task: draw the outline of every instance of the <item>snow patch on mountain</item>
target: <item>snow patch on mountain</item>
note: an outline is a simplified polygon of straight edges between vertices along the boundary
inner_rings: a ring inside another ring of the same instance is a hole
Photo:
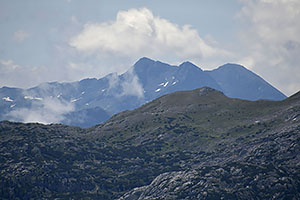
[[[76,102],[82,98],[77,98],[75,99],[71,99],[70,103],[71,102],[72,103]]]
[[[13,100],[9,97],[3,97],[2,99],[5,101],[9,102],[13,102]]]
[[[169,84],[168,80],[167,82],[163,82],[158,85],[158,86],[162,86],[165,87]]]
[[[44,98],[36,97],[28,96],[24,96],[24,99],[35,100],[37,100],[42,101],[43,99]]]

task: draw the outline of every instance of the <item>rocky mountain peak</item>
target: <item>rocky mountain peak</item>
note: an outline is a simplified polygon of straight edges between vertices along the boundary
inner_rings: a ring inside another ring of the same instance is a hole
[[[137,67],[146,65],[150,65],[154,63],[155,63],[155,61],[151,59],[146,57],[143,57],[139,59],[134,65],[134,67]]]
[[[188,70],[193,69],[198,69],[199,71],[199,68],[202,72],[203,70],[194,64],[188,61],[184,62],[178,66],[181,68],[188,69]]]
[[[217,68],[220,69],[234,69],[232,70],[236,69],[234,70],[238,69],[242,69],[245,70],[247,69],[243,66],[238,64],[232,63],[227,63],[223,65]]]

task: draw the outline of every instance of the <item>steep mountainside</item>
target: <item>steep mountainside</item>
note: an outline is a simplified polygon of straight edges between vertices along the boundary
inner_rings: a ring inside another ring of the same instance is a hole
[[[231,97],[237,97],[242,99],[255,100],[262,99],[277,100],[281,100],[286,97],[280,92],[279,92],[272,86],[260,77],[254,73],[248,70],[244,67],[240,65],[232,64],[225,64],[217,69],[210,71],[206,72],[221,86],[222,90],[226,96]]]
[[[163,96],[135,110],[119,113],[106,122],[88,129],[83,129],[59,125],[51,125],[12,123],[5,121],[0,123],[0,168],[0,199],[53,199],[57,198],[112,199],[220,199],[300,199],[300,92],[282,101],[251,101],[227,98],[221,92],[206,87],[189,91],[177,92]]]
[[[77,82],[67,83],[44,83],[36,87],[25,90],[5,87],[0,88],[0,120],[24,121],[27,122],[37,121],[45,123],[61,123],[83,127],[89,127],[108,120],[110,116],[125,110],[132,110],[163,95],[176,91],[191,90],[205,86],[213,88],[223,92],[226,96],[251,100],[263,99],[276,100],[281,100],[285,98],[283,94],[266,82],[261,78],[240,65],[228,64],[212,71],[204,71],[190,62],[185,62],[178,66],[173,66],[146,58],[141,58],[136,64],[125,73],[120,75],[114,74],[110,74],[100,79],[85,79]],[[95,117],[96,120],[90,120],[91,116]]]

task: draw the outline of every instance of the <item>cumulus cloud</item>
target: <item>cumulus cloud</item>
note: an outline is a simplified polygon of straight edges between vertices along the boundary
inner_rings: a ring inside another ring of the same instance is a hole
[[[244,5],[239,15],[247,27],[241,33],[243,44],[247,50],[246,49],[247,56],[245,56],[239,61],[261,75],[282,91],[289,95],[300,90],[300,58],[299,54],[300,50],[300,23],[300,1],[294,0],[240,0]]]
[[[150,10],[143,8],[141,9],[131,9],[127,11],[119,11],[115,20],[101,23],[89,23],[84,25],[73,15],[70,20],[71,24],[74,29],[67,33],[61,32],[64,36],[64,40],[57,43],[51,43],[49,58],[55,57],[55,59],[51,59],[42,66],[30,66],[30,64],[25,65],[12,60],[5,60],[0,58],[0,86],[6,86],[26,88],[33,87],[43,82],[56,81],[76,81],[85,78],[94,77],[99,78],[111,73],[117,72],[119,74],[126,72],[138,59],[145,56],[173,64],[179,64],[186,60],[189,60],[202,65],[202,61],[207,59],[216,60],[229,53],[218,47],[218,44],[213,42],[213,38],[204,37],[200,37],[196,29],[188,25],[180,26],[158,16],[154,16]],[[14,40],[22,41],[30,37],[30,34],[23,30],[19,30],[15,34]],[[132,84],[137,83],[136,79],[132,79]],[[126,85],[123,85],[124,90],[128,91]],[[137,87],[136,91],[141,91]]]
[[[13,36],[13,39],[16,41],[21,42],[28,38],[30,35],[29,33],[23,30],[19,30],[15,32]]]
[[[37,122],[47,124],[60,122],[65,119],[64,114],[65,114],[69,112],[74,111],[74,105],[66,101],[57,99],[58,98],[45,97],[47,98],[44,98],[36,99],[31,108],[23,108],[11,111],[11,112],[7,114],[8,117],[13,120],[17,121],[21,121],[26,123],[33,122]]]
[[[70,45],[79,51],[82,52],[111,55],[111,54],[120,56],[139,58],[137,57],[147,56],[160,59],[172,56],[181,59],[192,59],[190,58],[205,59],[215,56],[219,57],[230,54],[224,50],[218,48],[207,43],[204,39],[199,36],[198,32],[189,25],[185,25],[181,27],[167,20],[154,15],[150,10],[146,8],[141,9],[131,9],[127,11],[119,11],[115,21],[104,23],[90,23],[86,24],[81,32],[70,40]]]

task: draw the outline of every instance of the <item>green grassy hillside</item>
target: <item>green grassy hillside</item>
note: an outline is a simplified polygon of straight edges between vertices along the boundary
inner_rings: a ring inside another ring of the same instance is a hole
[[[88,129],[83,129],[61,125],[21,124],[4,121],[0,123],[0,186],[0,199],[64,199],[68,198],[81,199],[115,199],[124,195],[121,199],[193,199],[197,198],[210,199],[228,198],[251,199],[268,199],[274,197],[285,199],[299,198],[300,188],[300,93],[281,101],[248,101],[228,98],[218,91],[208,88],[202,88],[191,91],[177,92],[163,96],[133,111],[126,111],[114,116],[105,123]],[[174,174],[179,178],[176,182],[177,192],[171,187]],[[276,183],[284,185],[276,189]],[[217,168],[225,173],[218,173]],[[236,193],[244,188],[244,192]],[[273,184],[273,189],[268,189]]]

